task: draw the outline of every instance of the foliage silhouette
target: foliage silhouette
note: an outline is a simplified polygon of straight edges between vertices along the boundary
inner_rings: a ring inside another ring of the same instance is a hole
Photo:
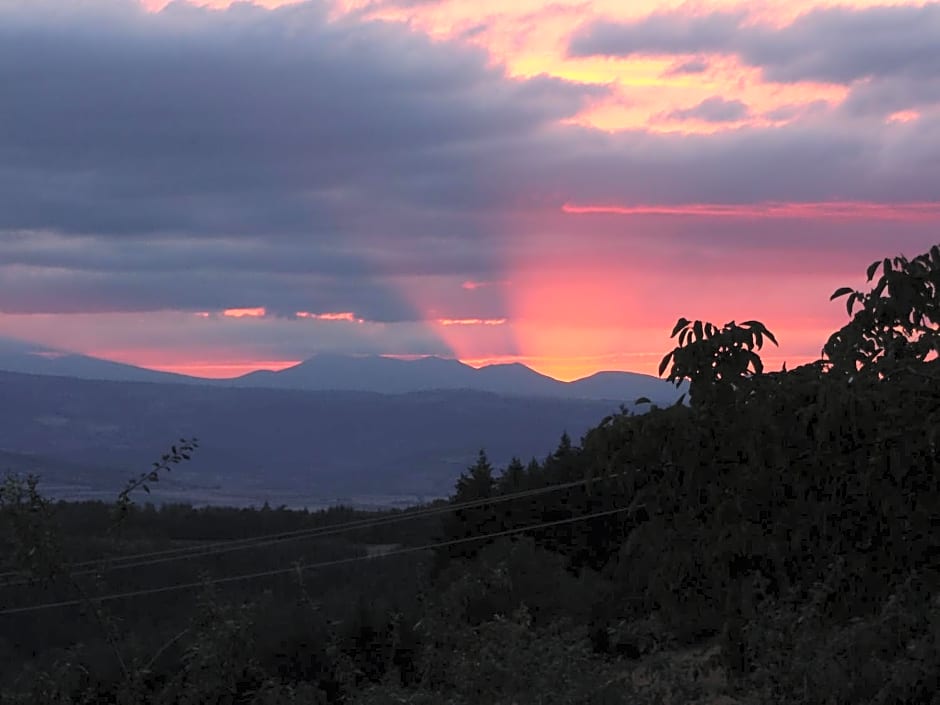
[[[667,379],[675,383],[677,387],[686,379],[690,380],[690,396],[693,404],[720,403],[731,398],[745,378],[763,373],[763,364],[756,350],[762,349],[765,338],[777,345],[776,337],[759,321],[748,321],[739,325],[732,321],[719,328],[711,323],[680,318],[672,331],[671,338],[678,338],[678,347],[666,355],[660,363],[659,370],[660,377],[668,370]]]
[[[833,372],[852,375],[860,371],[882,375],[889,374],[899,366],[911,362],[923,362],[940,353],[940,246],[934,246],[929,251],[910,260],[902,256],[873,262],[867,270],[867,281],[872,282],[880,268],[881,274],[869,292],[856,291],[849,287],[839,288],[830,299],[846,297],[846,309],[852,320],[828,339],[823,352]]]

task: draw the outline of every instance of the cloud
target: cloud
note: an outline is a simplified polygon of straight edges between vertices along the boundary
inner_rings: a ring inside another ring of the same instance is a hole
[[[575,32],[568,45],[572,56],[608,56],[717,54],[735,56],[745,65],[761,69],[765,81],[781,83],[815,82],[851,86],[855,89],[849,101],[854,110],[893,110],[940,102],[940,87],[935,66],[940,65],[940,3],[857,8],[841,6],[819,8],[808,11],[781,28],[752,21],[746,13],[721,11],[690,16],[686,10],[663,11],[632,22],[596,21]]]
[[[569,56],[580,57],[606,55],[625,57],[637,54],[667,54],[724,53],[733,43],[747,14],[740,11],[725,11],[699,15],[691,15],[684,11],[672,11],[655,13],[637,21],[624,23],[600,20],[591,23],[579,29],[572,37],[569,44]]]
[[[501,326],[506,324],[507,318],[500,318],[498,319],[438,319],[436,322],[440,325],[447,327],[454,326]]]
[[[606,91],[545,76],[512,81],[480,49],[433,40],[394,23],[331,20],[321,3],[307,3],[270,11],[243,3],[216,12],[179,2],[156,14],[144,13],[133,0],[102,0],[61,8],[57,2],[20,3],[0,6],[0,77],[5,89],[0,138],[0,250],[11,275],[1,278],[5,309],[23,311],[210,309],[262,306],[276,312],[355,309],[375,320],[417,319],[421,315],[392,283],[393,277],[452,274],[459,280],[492,278],[494,266],[479,244],[481,226],[465,214],[505,203],[518,176],[498,167],[506,141],[521,140],[576,113],[587,100]],[[57,289],[39,293],[36,281]]]
[[[227,309],[222,312],[222,316],[233,318],[264,318],[267,314],[265,307],[256,307],[254,308],[245,308]]]
[[[696,58],[677,63],[664,72],[664,76],[694,75],[706,72],[710,66],[709,62],[703,58]]]
[[[736,122],[745,119],[750,113],[748,106],[740,100],[728,100],[718,95],[704,100],[691,108],[672,111],[665,116],[669,119],[682,121],[693,120],[699,120],[711,123]]]
[[[305,312],[296,312],[295,316],[300,319],[326,321],[349,322],[360,324],[366,323],[364,319],[357,317],[355,313],[351,312],[335,312],[317,313]]]
[[[774,121],[789,121],[802,118],[820,116],[831,107],[828,101],[822,100],[816,100],[808,103],[796,104],[788,104],[780,106],[763,114],[764,118]]]
[[[796,18],[792,23],[778,30],[759,27],[743,30],[733,44],[738,44],[742,55],[749,64],[761,67],[768,80],[782,82],[813,81],[846,84],[862,79],[907,76],[934,77],[940,54],[940,3],[928,3],[921,6],[903,5],[864,8],[834,7],[813,10]]]
[[[32,23],[0,24],[0,64],[5,87],[4,176],[22,181],[0,216],[8,227],[38,226],[86,232],[163,231],[250,233],[266,227],[272,234],[337,228],[333,214],[366,199],[404,200],[433,207],[439,198],[462,199],[469,208],[491,195],[474,181],[471,169],[435,175],[435,190],[426,187],[432,163],[470,146],[485,150],[486,143],[576,114],[584,99],[598,91],[542,76],[529,81],[508,81],[500,70],[489,68],[483,52],[456,45],[443,46],[394,24],[329,21],[323,5],[311,3],[270,11],[242,4],[218,13],[175,2],[160,14],[80,15],[66,28],[55,27],[40,10]],[[52,204],[40,198],[51,171],[61,191]]]
[[[140,324],[140,315],[127,313],[99,314],[75,314],[67,316],[0,316],[5,330],[16,330],[18,336],[37,342],[22,349],[43,348],[101,352],[111,357],[141,364],[171,367],[195,361],[223,363],[257,360],[278,361],[299,361],[318,353],[447,355],[452,352],[425,324],[416,322],[351,324],[342,322],[317,320],[296,320],[274,317],[236,319],[219,315],[204,316],[167,311],[148,314],[146,326]],[[6,348],[0,339],[0,353]]]

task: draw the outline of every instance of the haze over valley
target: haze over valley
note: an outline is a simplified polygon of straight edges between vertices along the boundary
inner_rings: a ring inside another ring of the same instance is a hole
[[[680,395],[672,384],[646,376],[617,373],[606,384],[604,378],[585,379],[584,388],[551,380],[518,365],[478,370],[440,358],[406,362],[381,358],[328,357],[279,373],[251,375],[233,380],[200,380],[144,370],[80,356],[48,358],[7,354],[0,365],[45,371],[43,375],[1,372],[0,468],[40,474],[44,490],[55,498],[112,500],[130,476],[147,468],[168,443],[182,437],[199,437],[199,454],[153,488],[151,500],[243,506],[280,505],[301,508],[337,504],[396,506],[446,496],[457,477],[483,447],[503,466],[515,455],[527,459],[545,454],[565,431],[575,439],[622,404],[631,409],[641,396],[666,406]]]

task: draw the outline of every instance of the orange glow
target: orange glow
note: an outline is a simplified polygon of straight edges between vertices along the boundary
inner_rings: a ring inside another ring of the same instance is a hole
[[[512,278],[517,283],[507,303],[520,359],[538,371],[558,379],[569,380],[589,375],[601,369],[649,369],[654,363],[642,358],[650,349],[636,346],[641,339],[646,346],[661,335],[663,331],[643,331],[642,315],[637,315],[638,302],[624,267],[601,261],[603,255],[578,262],[566,257],[550,258],[533,269],[522,254],[517,261],[509,263]]]
[[[443,341],[455,357],[462,360],[490,354],[494,351],[514,351],[516,346],[516,327],[505,318],[495,319],[471,318],[461,319],[432,317],[426,323],[442,342]]]
[[[222,316],[233,318],[262,318],[266,316],[266,309],[263,307],[257,307],[253,308],[239,308],[227,309],[222,312]]]
[[[902,203],[832,202],[802,203],[781,203],[767,202],[754,204],[697,204],[624,206],[608,205],[583,205],[565,204],[562,208],[563,212],[574,215],[599,214],[630,216],[697,216],[731,218],[785,218],[851,220],[857,219],[926,222],[940,219],[940,202]]]
[[[787,289],[768,287],[767,269],[740,272],[732,279],[722,273],[737,265],[732,251],[706,266],[698,264],[694,250],[685,253],[679,239],[669,238],[670,226],[637,218],[611,219],[608,214],[686,213],[700,217],[708,213],[724,215],[726,210],[702,212],[705,206],[671,208],[581,207],[569,205],[566,211],[600,213],[607,221],[596,233],[573,224],[566,227],[549,213],[534,217],[518,217],[507,231],[515,244],[502,267],[514,287],[506,291],[506,313],[516,344],[513,350],[493,348],[475,353],[458,349],[460,359],[473,365],[493,361],[518,361],[557,379],[570,380],[588,376],[600,370],[626,370],[655,375],[662,356],[675,346],[667,334],[679,315],[717,322],[754,318],[764,321],[778,336],[782,346],[762,352],[768,370],[787,362],[789,367],[816,359],[828,335],[844,322],[844,310],[825,303],[834,289],[844,282],[841,275],[797,268]],[[799,256],[769,244],[761,248],[768,257],[784,263]],[[940,218],[940,204],[922,204],[912,208]],[[663,249],[652,244],[659,233],[663,233]],[[846,204],[829,204],[829,212],[836,213]],[[766,210],[758,209],[755,213],[767,217]]]
[[[296,312],[295,317],[302,319],[307,319],[323,321],[337,321],[352,322],[360,324],[365,323],[364,319],[359,318],[352,312],[322,313],[302,312]]]

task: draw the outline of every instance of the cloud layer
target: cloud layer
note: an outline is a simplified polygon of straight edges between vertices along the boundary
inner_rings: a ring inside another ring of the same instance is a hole
[[[77,4],[32,0],[0,5],[0,321],[5,333],[64,345],[76,327],[98,321],[98,350],[165,349],[241,350],[240,355],[296,359],[319,349],[474,356],[550,355],[552,342],[537,332],[557,323],[557,342],[582,325],[605,330],[592,354],[660,349],[661,344],[618,339],[614,331],[667,327],[694,302],[711,302],[715,317],[725,309],[718,298],[672,284],[675,276],[711,288],[741,261],[765,278],[783,269],[799,287],[808,251],[833,276],[904,248],[909,254],[936,240],[936,224],[922,207],[940,200],[940,85],[933,69],[940,60],[940,6],[814,10],[781,27],[759,23],[742,11],[657,13],[632,22],[596,18],[571,32],[569,52],[576,57],[666,56],[665,80],[704,80],[730,58],[760,72],[767,83],[832,82],[849,88],[841,105],[818,100],[761,111],[730,89],[653,114],[649,126],[606,131],[584,124],[580,117],[621,90],[604,81],[570,80],[546,72],[514,77],[471,37],[432,38],[406,23],[370,20],[361,12],[343,15],[316,1],[269,10],[242,2],[222,11],[175,2],[159,13],[147,13],[134,0],[99,0]],[[833,202],[880,204],[864,225],[802,210],[798,227],[764,205]],[[225,319],[225,309],[265,309],[261,320]],[[664,131],[657,122],[707,125],[706,131]],[[668,291],[663,301],[645,307],[637,292]],[[153,323],[150,332],[127,332],[127,316]]]

